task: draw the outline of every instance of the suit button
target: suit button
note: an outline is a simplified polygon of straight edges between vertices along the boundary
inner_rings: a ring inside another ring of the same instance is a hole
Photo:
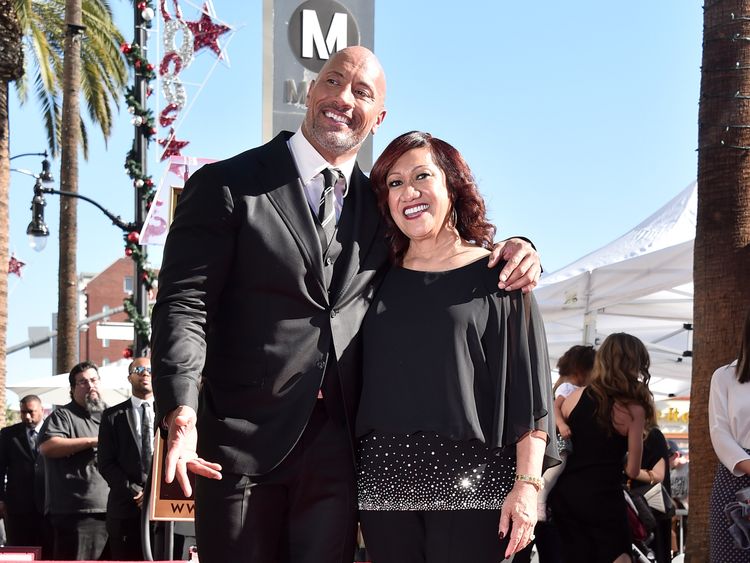
[[[337,314],[337,311],[334,309],[333,308],[330,312],[330,316],[331,318],[335,318]]]
[[[319,360],[316,364],[317,368],[322,370],[323,369],[325,368],[325,363],[323,360]]]

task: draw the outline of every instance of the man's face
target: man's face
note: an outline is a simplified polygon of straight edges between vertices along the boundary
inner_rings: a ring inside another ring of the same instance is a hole
[[[20,413],[22,422],[29,428],[34,428],[41,422],[43,414],[41,402],[32,400],[25,403],[20,403]]]
[[[151,376],[151,366],[149,358],[137,358],[132,363],[128,377],[132,390],[132,394],[137,397],[143,399],[151,396],[153,392]]]
[[[381,67],[374,55],[364,47],[350,47],[334,54],[324,66],[308,92],[307,99],[307,111],[302,127],[305,136],[327,161],[333,164],[354,157],[369,133],[374,133],[384,118],[385,78]]]
[[[87,408],[87,404],[99,402],[101,398],[98,391],[99,379],[98,373],[93,368],[89,368],[75,376],[75,384],[72,391],[74,401],[82,407]]]

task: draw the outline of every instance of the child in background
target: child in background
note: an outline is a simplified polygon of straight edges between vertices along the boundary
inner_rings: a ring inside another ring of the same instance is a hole
[[[570,451],[571,445],[570,441],[571,431],[564,418],[561,410],[564,400],[576,390],[588,384],[593,367],[595,352],[592,346],[575,345],[563,354],[558,361],[557,365],[559,377],[553,387],[553,392],[555,396],[554,407],[558,432],[563,441],[560,445],[561,454],[565,451]]]

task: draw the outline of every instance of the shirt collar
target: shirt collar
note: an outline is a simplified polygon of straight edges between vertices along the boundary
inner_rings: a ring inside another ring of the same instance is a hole
[[[332,167],[307,139],[299,128],[288,141],[288,145],[296,164],[301,181],[306,185],[326,167]],[[356,155],[350,159],[336,166],[341,172],[346,180],[347,193],[356,160]]]
[[[134,409],[140,410],[141,408],[142,403],[146,402],[149,403],[153,408],[153,398],[144,400],[135,396],[131,396],[131,402],[133,406]]]

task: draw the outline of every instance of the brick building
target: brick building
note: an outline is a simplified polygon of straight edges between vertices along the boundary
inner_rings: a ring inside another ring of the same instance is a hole
[[[84,319],[95,315],[122,307],[124,299],[132,294],[134,286],[134,263],[132,259],[123,256],[98,274],[80,274],[79,279],[79,292],[80,318]],[[123,311],[109,315],[80,329],[79,338],[79,357],[83,360],[89,360],[100,366],[115,362],[123,358],[123,351],[133,343],[132,330],[126,340],[102,339],[97,338],[97,325],[101,322],[128,322],[127,314]]]

